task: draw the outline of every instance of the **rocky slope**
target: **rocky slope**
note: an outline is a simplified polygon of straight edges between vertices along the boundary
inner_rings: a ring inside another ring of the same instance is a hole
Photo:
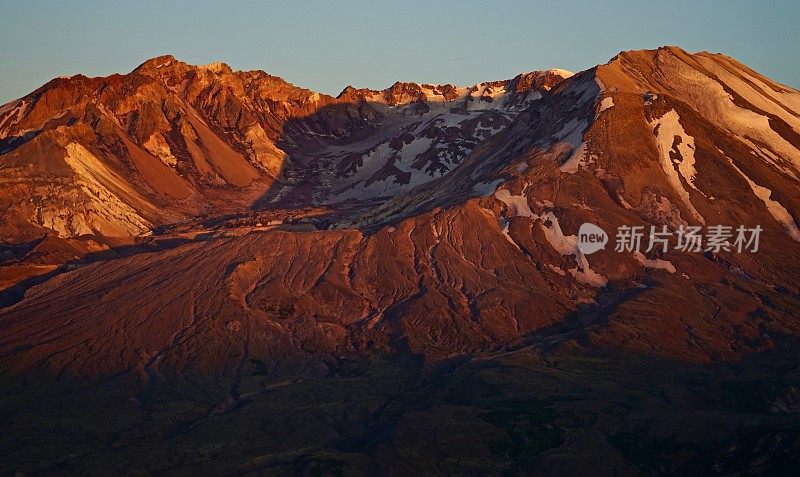
[[[311,92],[259,71],[235,72],[223,64],[192,66],[168,56],[151,59],[128,74],[101,78],[72,77],[56,79],[25,97],[0,108],[0,150],[5,191],[2,197],[5,242],[34,238],[52,230],[64,238],[90,234],[105,236],[137,236],[155,227],[206,214],[245,210],[269,192],[270,202],[290,207],[296,202],[281,198],[286,192],[279,184],[296,184],[300,174],[309,202],[323,194],[329,202],[358,193],[359,186],[370,190],[367,195],[381,195],[386,186],[373,187],[373,182],[391,182],[390,191],[406,190],[411,182],[426,182],[451,170],[481,141],[503,127],[538,94],[562,78],[563,72],[529,73],[510,80],[464,88],[399,83],[383,92],[347,89],[337,98]],[[366,154],[402,156],[394,163],[360,165]],[[401,154],[404,145],[417,139],[422,142],[408,146],[417,152]],[[336,195],[320,185],[337,181]]]
[[[572,76],[555,70],[464,88],[398,83],[383,92],[347,88],[337,99],[310,93],[262,73],[235,73],[225,66],[190,67],[168,56],[148,61],[125,78],[57,80],[22,100],[2,117],[7,138],[35,128],[34,136],[3,155],[4,175],[18,187],[6,212],[21,224],[70,234],[143,234],[156,224],[204,210],[214,213],[246,208],[257,183],[263,187],[248,227],[222,224],[215,232],[178,233],[168,227],[155,232],[184,239],[150,253],[96,263],[56,276],[26,293],[23,301],[3,311],[0,349],[20,367],[51,367],[91,373],[166,367],[235,368],[240,360],[253,355],[278,357],[303,350],[350,353],[372,347],[404,345],[437,359],[515,342],[585,307],[609,321],[590,334],[590,341],[694,360],[732,359],[774,346],[774,335],[795,335],[798,240],[799,93],[773,83],[725,56],[668,49],[623,53],[607,64]],[[612,232],[625,224],[664,227],[757,224],[764,228],[758,253],[617,252],[610,246],[588,258],[577,248],[576,229],[586,221]],[[659,306],[641,320],[644,303],[670,303],[679,299],[687,305],[682,314]],[[288,208],[301,211],[288,222],[274,214]],[[272,150],[269,161],[257,151]]]

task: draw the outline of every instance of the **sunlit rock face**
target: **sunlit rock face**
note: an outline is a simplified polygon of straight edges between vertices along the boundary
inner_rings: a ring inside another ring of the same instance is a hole
[[[736,358],[775,347],[774,336],[795,334],[794,304],[775,307],[770,321],[753,323],[747,317],[764,309],[764,297],[797,293],[800,142],[799,94],[722,55],[690,54],[673,47],[622,53],[606,64],[575,74],[560,70],[538,71],[466,87],[399,82],[382,91],[346,87],[337,98],[299,88],[261,71],[236,72],[223,63],[194,67],[168,56],[151,59],[124,77],[56,79],[22,99],[1,107],[3,228],[7,261],[21,267],[14,277],[56,273],[39,287],[18,289],[6,296],[0,349],[21,369],[39,367],[98,375],[125,369],[229,369],[230,354],[280,359],[298,352],[350,353],[401,346],[435,360],[524,341],[532,333],[556,325],[580,310],[612,303],[602,327],[588,329],[581,345],[632,350],[700,362]],[[681,228],[718,225],[763,227],[759,253],[615,250],[614,233],[622,226]],[[587,255],[579,248],[578,230],[587,222],[609,233],[608,245]],[[52,269],[72,259],[69,274]],[[97,257],[119,258],[83,266]]]
[[[574,74],[556,68],[468,86],[397,83],[384,90],[345,88],[337,98],[303,89],[260,71],[238,72],[221,63],[193,67],[170,56],[153,58],[125,76],[59,78],[0,109],[0,473],[27,475],[72,473],[169,474],[394,474],[542,475],[783,474],[798,467],[798,338],[800,334],[800,94],[725,56],[670,48],[622,53],[603,65]],[[761,230],[756,249],[737,250],[735,234],[708,248],[708,234],[719,226]],[[707,241],[696,249],[680,245],[678,231],[700,230]],[[625,231],[641,230],[640,246],[619,240]],[[657,234],[667,234],[662,246],[647,246]]]

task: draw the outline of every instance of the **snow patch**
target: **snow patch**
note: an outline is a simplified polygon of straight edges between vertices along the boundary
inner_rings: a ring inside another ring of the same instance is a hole
[[[614,106],[614,102],[612,96],[607,96],[609,97],[606,97],[601,100],[599,109],[598,114]]]
[[[646,258],[644,254],[636,250],[633,254],[637,261],[647,268],[663,269],[673,274],[676,272],[676,269],[672,263],[666,260],[658,259],[650,259]]]
[[[510,222],[505,217],[501,217],[499,225],[500,225],[500,229],[502,233],[508,241],[514,245],[517,249],[521,250],[521,249],[514,239],[510,236],[509,228]]]
[[[704,219],[692,204],[689,193],[684,187],[681,181],[681,177],[694,189],[699,191],[694,184],[696,173],[694,151],[694,138],[688,135],[680,124],[677,112],[673,109],[666,113],[661,117],[649,123],[653,129],[660,154],[660,163],[670,183],[682,200],[693,217],[701,223],[705,223]],[[669,155],[674,149],[673,145],[677,135],[681,140],[677,147],[682,159],[678,166],[677,172]]]
[[[581,142],[573,151],[569,158],[559,167],[561,171],[569,174],[575,173],[579,170],[580,166],[584,166],[588,163],[587,156],[587,146],[586,142]]]
[[[547,73],[560,76],[565,79],[574,76],[575,73],[572,72],[568,70],[557,68],[554,68],[547,70]]]
[[[534,102],[542,98],[542,95],[540,91],[536,90],[535,91],[531,91],[527,96],[523,102],[522,106],[523,108],[527,107]]]
[[[589,264],[584,254],[578,249],[576,257],[580,266],[569,270],[573,277],[580,282],[595,287],[602,287],[606,285],[608,281],[606,277],[590,268]]]
[[[522,216],[532,218],[535,216],[528,204],[527,197],[523,195],[512,195],[508,189],[500,189],[495,192],[494,196],[505,204],[513,215],[513,217]]]
[[[670,78],[676,93],[682,96],[687,103],[691,104],[704,118],[723,130],[729,132],[743,142],[750,144],[766,144],[781,160],[776,166],[785,171],[790,169],[782,164],[789,165],[796,172],[800,172],[800,150],[771,128],[769,117],[758,112],[737,105],[730,91],[735,92],[747,102],[764,111],[777,115],[786,121],[796,131],[800,132],[800,119],[780,108],[771,101],[766,101],[765,93],[742,83],[736,76],[713,60],[700,58],[703,66],[709,70],[708,74],[677,59],[669,60],[677,72]]]
[[[537,215],[530,209],[526,195],[513,195],[506,189],[496,190],[494,196],[506,205],[512,217],[528,217],[532,219],[541,221],[542,230],[549,244],[562,255],[574,255],[579,266],[569,270],[573,277],[580,282],[596,287],[606,286],[608,280],[602,275],[592,270],[588,261],[578,245],[578,239],[576,235],[565,235],[561,228],[557,217],[551,210]],[[508,231],[508,219],[503,218],[501,222],[501,230],[506,237],[516,245]]]
[[[5,137],[5,136],[9,129],[21,119],[27,107],[27,101],[23,100],[24,101],[13,101],[3,106],[0,115],[6,114],[4,118],[0,118],[0,137]]]
[[[800,231],[792,216],[786,208],[778,202],[771,199],[771,190],[757,184],[752,180],[739,168],[735,165],[731,159],[726,157],[731,166],[746,180],[754,194],[762,201],[773,218],[784,227],[788,235],[796,241],[800,242]]]

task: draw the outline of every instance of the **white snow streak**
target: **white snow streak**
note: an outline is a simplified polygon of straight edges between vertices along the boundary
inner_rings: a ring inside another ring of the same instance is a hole
[[[672,187],[679,195],[693,217],[701,223],[705,223],[704,219],[692,204],[689,193],[684,187],[680,179],[681,176],[693,189],[698,190],[694,184],[695,176],[694,138],[688,135],[680,124],[677,112],[673,109],[660,118],[654,120],[650,124],[656,135],[656,140],[660,153],[660,163]],[[674,168],[670,154],[674,149],[675,136],[680,137],[681,141],[677,146],[677,150],[680,154],[682,159],[678,166],[678,172]]]
[[[530,208],[527,198],[523,195],[513,195],[506,189],[502,189],[495,192],[495,197],[506,205],[512,217],[521,216],[539,220],[544,234],[549,244],[562,255],[574,255],[578,263],[577,267],[569,270],[573,277],[580,282],[595,287],[601,287],[607,284],[607,278],[591,269],[589,262],[578,246],[578,239],[576,235],[565,235],[560,226],[557,216],[551,211],[536,215]],[[503,218],[501,224],[501,230],[512,243],[516,244],[508,233],[508,219]]]
[[[727,158],[732,167],[745,179],[754,193],[765,205],[768,211],[778,223],[782,224],[789,236],[796,241],[800,242],[800,230],[788,210],[782,205],[776,201],[771,199],[771,190],[757,184],[752,180],[740,169],[736,166],[730,158]]]
[[[662,269],[666,270],[670,273],[674,274],[676,271],[676,269],[672,263],[666,260],[658,259],[647,259],[644,254],[636,250],[633,254],[637,261],[638,261],[644,266],[648,268]]]

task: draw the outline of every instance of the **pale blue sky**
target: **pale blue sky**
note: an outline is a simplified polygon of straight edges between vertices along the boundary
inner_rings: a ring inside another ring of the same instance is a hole
[[[563,0],[543,2],[499,1],[423,2],[419,1],[309,2],[274,2],[148,1],[126,2],[104,1],[0,1],[3,17],[0,29],[0,104],[26,94],[55,76],[82,73],[93,76],[129,71],[149,57],[170,53],[187,62],[201,64],[222,60],[236,69],[262,69],[298,85],[334,95],[349,83],[361,87],[384,88],[397,80],[436,83],[470,84],[481,81],[508,78],[523,71],[556,67],[577,71],[606,61],[621,50],[651,48],[672,43],[691,51],[704,50],[727,53],[770,77],[794,87],[800,87],[800,26],[800,1],[706,1],[662,0],[655,2],[624,0],[597,2]]]

